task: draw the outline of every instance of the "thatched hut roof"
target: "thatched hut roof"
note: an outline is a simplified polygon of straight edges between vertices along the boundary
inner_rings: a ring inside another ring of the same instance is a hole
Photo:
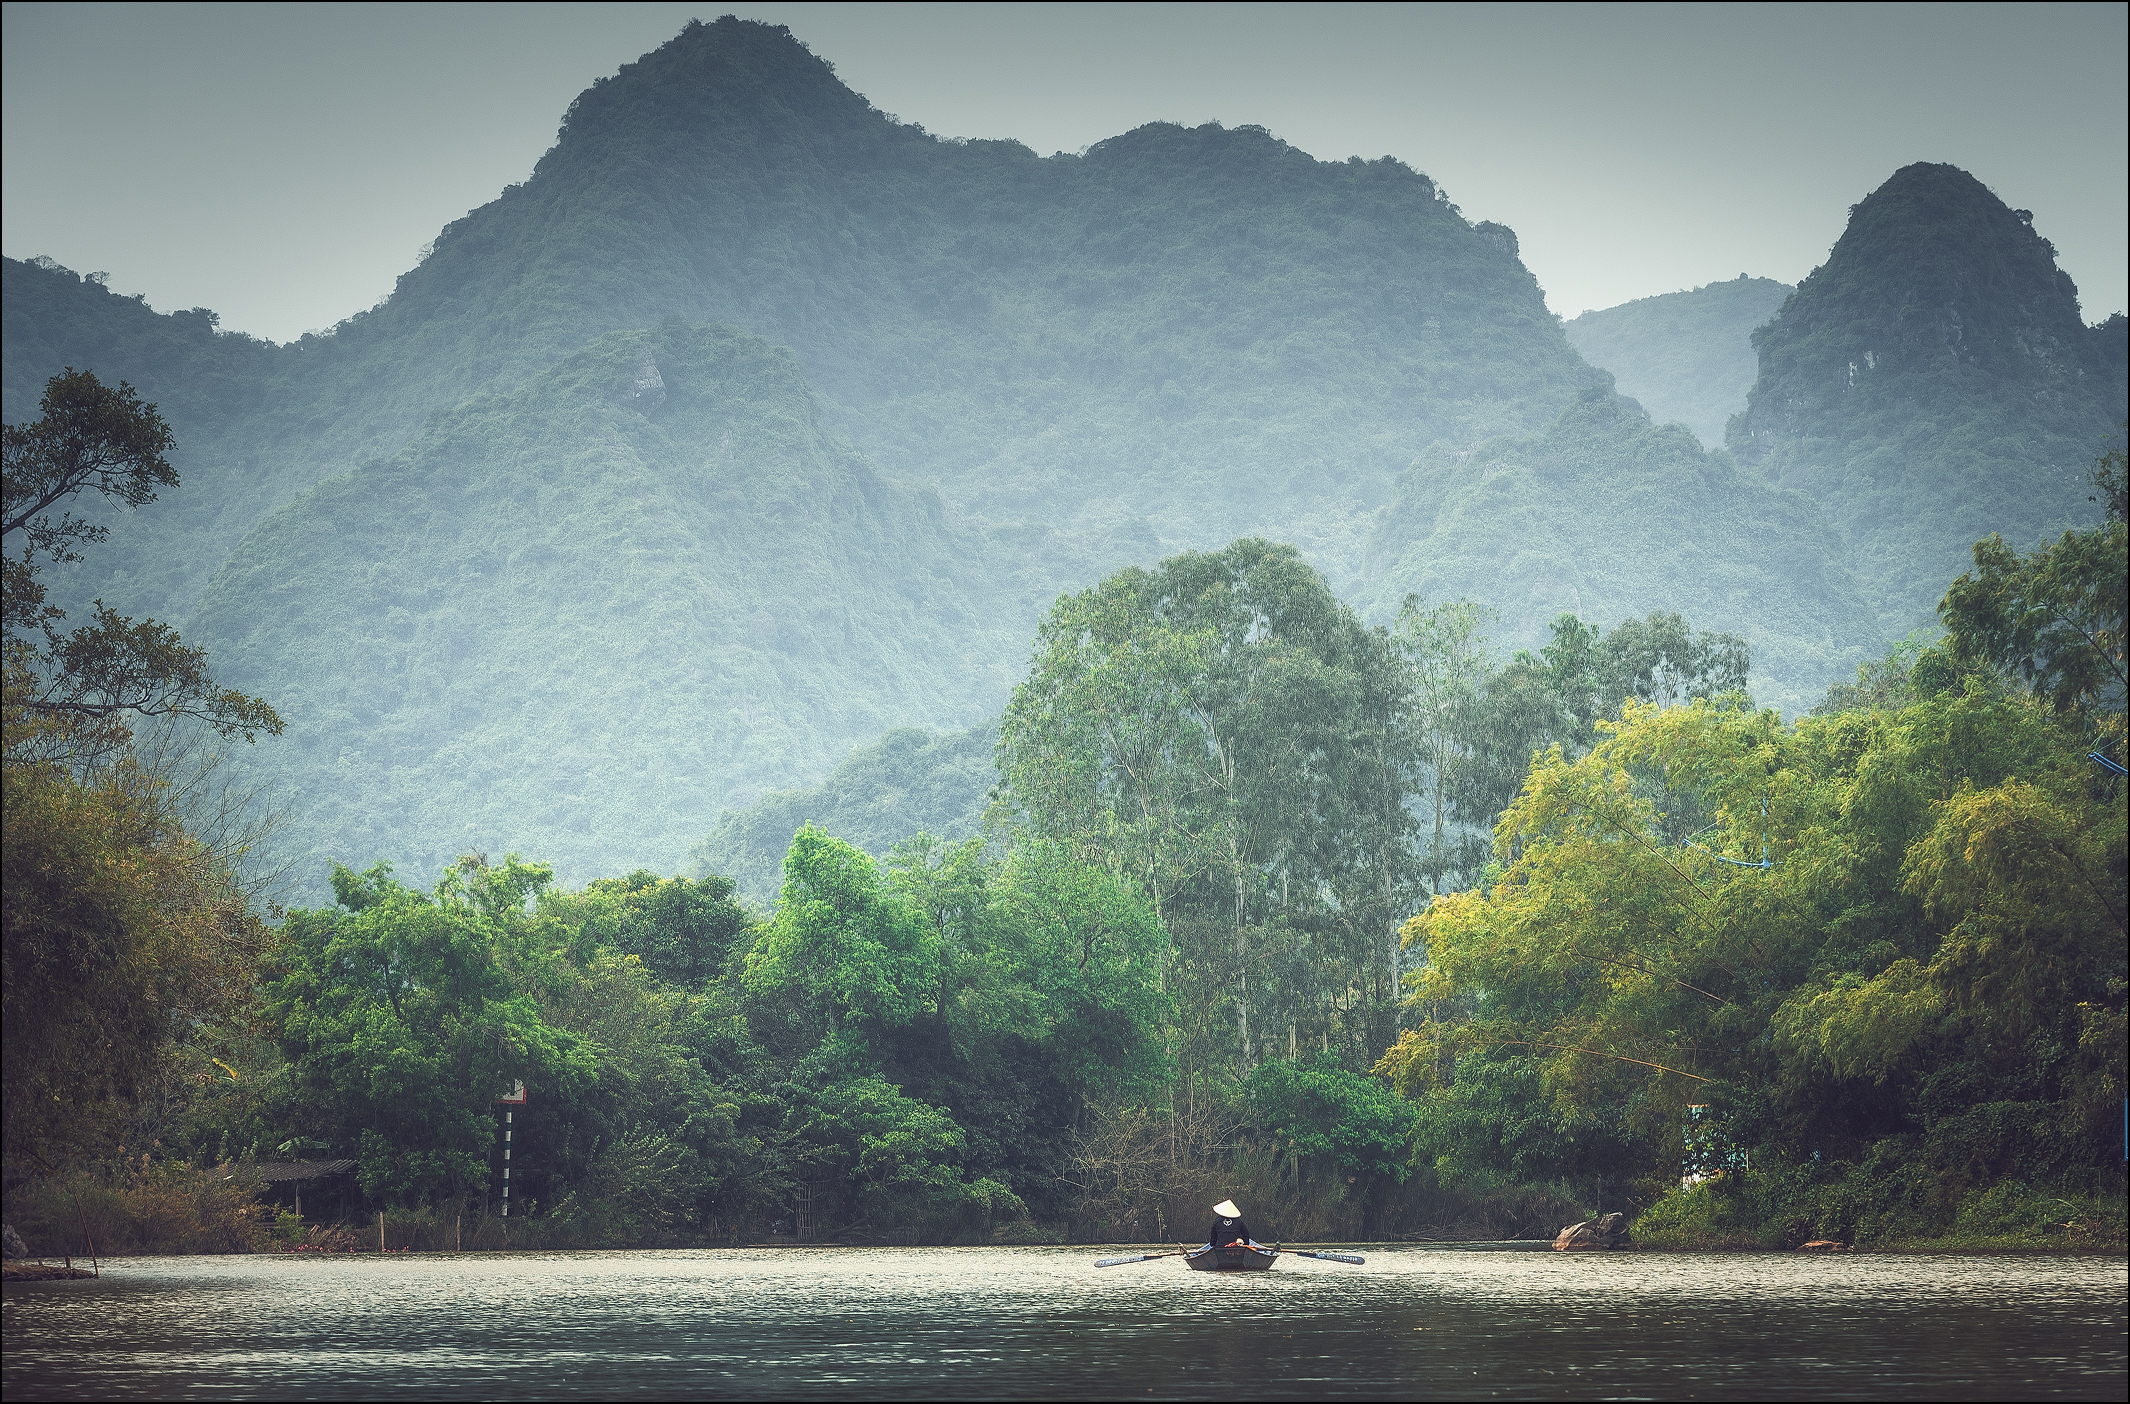
[[[351,1158],[326,1161],[261,1162],[230,1167],[232,1175],[240,1170],[249,1173],[268,1183],[309,1180],[344,1173],[355,1168],[359,1162]]]

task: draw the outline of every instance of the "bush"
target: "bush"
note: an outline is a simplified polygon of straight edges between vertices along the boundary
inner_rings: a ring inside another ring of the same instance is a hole
[[[255,1252],[272,1236],[273,1217],[258,1201],[259,1181],[236,1170],[193,1166],[180,1160],[151,1164],[144,1158],[140,1165],[116,1180],[83,1170],[41,1180],[16,1191],[8,1215],[34,1256],[89,1255],[92,1246],[98,1256]]]
[[[2013,1178],[1963,1192],[1956,1182],[1908,1162],[1876,1156],[1859,1165],[1786,1167],[1776,1171],[1747,1170],[1665,1193],[1633,1223],[1633,1237],[1641,1246],[1673,1249],[1790,1248],[1815,1239],[1836,1239],[1860,1248],[1960,1250],[2121,1247],[2125,1241],[2125,1210],[2122,1198],[2068,1194],[2034,1188]]]

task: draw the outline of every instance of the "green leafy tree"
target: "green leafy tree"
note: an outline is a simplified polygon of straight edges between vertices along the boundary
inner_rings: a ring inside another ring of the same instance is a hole
[[[736,948],[743,947],[754,922],[745,908],[733,900],[734,884],[730,879],[711,875],[697,880],[666,878],[640,869],[622,878],[593,880],[579,893],[542,897],[540,911],[569,925],[577,942],[607,947],[637,957],[657,979],[695,989],[719,974]]]
[[[1629,701],[1589,754],[1571,761],[1556,748],[1541,759],[1496,831],[1500,878],[1487,889],[1443,896],[1407,928],[1429,950],[1415,1004],[1429,1013],[1380,1064],[1423,1109],[1425,1145],[1445,1173],[1638,1179],[1651,1198],[1677,1179],[1685,1108],[1709,1105],[1760,1170],[1824,1163],[1785,1212],[1808,1229],[1844,1235],[1905,1213],[1908,1233],[1942,1230],[1963,1193],[2009,1176],[2084,1193],[2118,1153],[2125,945],[2122,804],[2045,702],[1979,674],[1898,708],[1844,711],[1787,725],[1730,697],[1665,708]],[[1700,826],[1681,837],[1680,811]]]
[[[1356,1045],[1387,1039],[1398,972],[1390,935],[1423,892],[1412,846],[1410,700],[1398,655],[1382,633],[1364,628],[1290,548],[1244,539],[1218,553],[1178,555],[1152,571],[1121,571],[1086,593],[1061,598],[1039,628],[1035,662],[1001,723],[1000,762],[1009,804],[1027,833],[1114,868],[1138,885],[1179,947],[1170,969],[1186,1077],[1243,1071],[1274,1044],[1273,1030],[1309,1027],[1327,1040],[1333,1020]]]
[[[1413,1104],[1399,1097],[1381,1078],[1352,1072],[1331,1055],[1320,1053],[1304,1061],[1270,1060],[1254,1069],[1245,1086],[1260,1120],[1278,1144],[1300,1158],[1327,1160],[1345,1173],[1378,1176],[1403,1184],[1413,1169],[1412,1152],[1418,1116]]]
[[[1005,1186],[987,1178],[965,1180],[962,1167],[967,1137],[945,1112],[908,1097],[878,1076],[843,1077],[813,1088],[792,1084],[782,1140],[801,1191],[799,1229],[804,1232],[807,1216],[844,1225],[906,1226],[928,1219],[1012,1217],[1021,1205]]]
[[[131,735],[127,718],[179,715],[199,718],[224,736],[280,735],[282,720],[266,702],[217,685],[208,673],[205,650],[185,645],[174,630],[150,620],[131,620],[96,602],[94,622],[67,632],[59,628],[65,613],[49,603],[40,576],[44,565],[80,562],[82,547],[105,541],[109,527],[74,516],[65,506],[85,491],[137,508],[155,501],[157,487],[177,487],[179,479],[166,457],[175,440],[154,405],[143,403],[129,385],[108,389],[91,372],[68,369],[46,385],[37,422],[4,427],[4,475],[0,475],[0,536],[9,550],[0,559],[8,704],[31,714],[74,722],[73,727],[39,731],[38,740],[90,755],[125,742]]]
[[[1461,600],[1425,608],[1417,596],[1407,597],[1396,623],[1396,638],[1410,669],[1414,698],[1415,731],[1427,769],[1432,828],[1425,861],[1431,888],[1439,894],[1444,875],[1453,869],[1448,822],[1453,816],[1452,794],[1465,782],[1464,774],[1476,748],[1473,721],[1492,666],[1491,649],[1484,632],[1491,616],[1483,607]]]
[[[2013,672],[2058,710],[2113,749],[2122,746],[2126,683],[2126,599],[2130,591],[2130,531],[2125,518],[2125,453],[2119,447],[2100,457],[2091,478],[2107,515],[2101,526],[2085,532],[2072,531],[2021,558],[1995,534],[1974,545],[1974,570],[1953,581],[1938,609],[1953,659],[1961,665],[1994,667]]]
[[[267,987],[267,1000],[281,1031],[299,1115],[339,1151],[359,1158],[358,1183],[374,1199],[409,1204],[461,1195],[486,1183],[495,1099],[522,1078],[534,1097],[572,1096],[597,1077],[597,1061],[581,1039],[546,1022],[524,985],[560,977],[532,935],[524,903],[552,881],[552,870],[512,858],[498,868],[466,858],[429,894],[400,886],[382,863],[359,875],[337,864],[332,875],[340,910],[297,910],[287,916],[282,972]]]
[[[809,1047],[848,1028],[906,1025],[924,1011],[937,958],[938,932],[913,905],[895,899],[871,857],[809,825],[795,834],[785,866],[784,894],[773,920],[759,932],[744,959],[744,979],[750,995],[764,1007],[782,1010]]]
[[[81,561],[83,548],[104,542],[108,529],[66,510],[85,491],[137,508],[178,481],[165,456],[173,443],[167,424],[126,385],[113,390],[71,368],[45,384],[38,421],[6,427],[0,489],[0,660],[6,809],[3,912],[7,1153],[41,1162],[83,1148],[149,1080],[177,1042],[206,1040],[206,1030],[245,1019],[258,960],[274,939],[252,907],[235,855],[187,829],[185,788],[165,764],[131,744],[141,717],[191,717],[226,737],[281,731],[281,720],[267,703],[217,686],[207,672],[205,655],[162,625],[122,618],[98,603],[94,622],[68,633],[39,576],[46,565]]]

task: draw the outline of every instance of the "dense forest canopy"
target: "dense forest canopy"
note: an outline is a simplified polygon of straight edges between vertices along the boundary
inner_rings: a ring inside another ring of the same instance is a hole
[[[1404,1035],[1381,1065],[1417,1101],[1440,1169],[1537,1179],[1590,1172],[1630,1178],[1680,1164],[1703,1185],[1669,1188],[1647,1218],[1653,1230],[1769,1244],[1809,1233],[1849,1240],[2048,1213],[2019,1195],[2044,1185],[2061,1195],[2119,1186],[2125,1049],[2124,523],[2120,450],[2095,475],[2109,504],[2106,523],[2020,558],[1991,537],[1943,600],[1944,644],[1894,656],[1791,726],[1733,696],[1662,709],[1629,702],[1590,752],[1541,755],[1496,829],[1497,881],[1438,901],[1406,928],[1429,958],[1415,991],[1427,1019]],[[2022,633],[2033,614],[2056,627]]]
[[[297,792],[294,821],[306,877],[351,853],[431,874],[496,833],[538,850],[574,883],[613,870],[617,854],[676,871],[735,791],[775,789],[796,769],[824,771],[852,748],[901,723],[980,720],[1010,684],[1014,641],[1033,617],[1037,587],[994,538],[948,519],[933,496],[893,485],[822,425],[789,353],[737,332],[675,326],[608,336],[519,389],[440,414],[408,449],[307,489],[245,540],[206,588],[194,627],[233,677],[279,698],[296,726],[279,778]]]
[[[2102,468],[2109,522],[2022,556],[1986,540],[1944,600],[1945,643],[1893,653],[1794,724],[1750,702],[1748,645],[1662,613],[1603,632],[1562,615],[1543,650],[1501,657],[1482,606],[1408,599],[1391,628],[1366,627],[1289,548],[1251,539],[1121,572],[1054,603],[996,735],[999,781],[977,837],[910,836],[882,861],[808,823],[791,836],[773,909],[737,902],[730,880],[633,874],[563,889],[547,864],[466,854],[428,891],[336,865],[331,905],[294,910],[255,951],[258,985],[223,984],[225,1006],[137,1041],[147,1061],[69,1124],[28,1122],[45,1157],[155,1141],[171,1174],[296,1148],[351,1160],[362,1201],[421,1218],[497,1207],[494,1095],[522,1080],[509,1164],[520,1238],[558,1246],[731,1240],[765,1232],[866,1241],[1053,1241],[1061,1235],[1160,1237],[1224,1185],[1300,1233],[1407,1234],[1454,1216],[1488,1232],[1533,1232],[1613,1186],[1658,1241],[1768,1243],[1974,1232],[2022,1241],[2109,1233],[2104,1209],[2123,1093],[2125,839],[2121,776],[2092,760],[2124,749],[2124,534],[2119,453]],[[98,1174],[118,1207],[162,1184],[143,1166]],[[38,1233],[57,1233],[50,1189],[24,1197]],[[11,960],[25,914],[9,886]]]

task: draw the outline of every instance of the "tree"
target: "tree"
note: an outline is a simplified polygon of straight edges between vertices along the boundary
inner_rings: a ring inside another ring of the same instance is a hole
[[[1089,1093],[1115,1091],[1144,1095],[1161,1086],[1169,1071],[1161,1035],[1172,1006],[1162,981],[1169,942],[1147,903],[1130,885],[1102,867],[1075,861],[1062,846],[1035,841],[1019,845],[988,885],[990,923],[1010,997],[999,1001],[998,1012],[1046,1046],[1061,1081],[1076,1100]]]
[[[243,1015],[250,1005],[257,962],[275,943],[229,864],[187,832],[173,806],[166,781],[124,757],[83,779],[50,762],[21,759],[19,732],[41,723],[7,707],[9,760],[0,769],[6,819],[0,853],[0,921],[4,921],[4,1120],[7,1154],[43,1162],[94,1142],[100,1120],[137,1092],[173,1039],[192,1040],[218,1021]]]
[[[1683,1108],[1705,1105],[1770,1174],[1823,1153],[1829,1174],[1861,1177],[1854,1195],[1796,1211],[1825,1233],[1853,1231],[1857,1206],[1933,1184],[1940,1204],[2005,1174],[2078,1188],[2119,1155],[2125,933],[2124,814],[2115,782],[2081,761],[2053,709],[1980,673],[1903,705],[1809,717],[1788,726],[1731,695],[1664,708],[1630,699],[1590,753],[1572,761],[1556,746],[1541,758],[1495,832],[1500,876],[1488,889],[1444,895],[1407,928],[1430,952],[1415,998],[1445,1011],[1406,1034],[1379,1067],[1424,1108],[1424,1140],[1445,1172],[1639,1179],[1650,1195],[1677,1181]]]
[[[647,870],[637,870],[624,878],[594,879],[579,893],[542,897],[541,912],[569,924],[582,952],[597,944],[637,957],[657,979],[693,989],[718,976],[735,947],[742,946],[754,920],[733,898],[733,881],[713,875],[694,882],[684,878],[662,878]]]
[[[1746,642],[1734,635],[1692,629],[1679,613],[1652,612],[1645,620],[1626,620],[1605,635],[1595,657],[1598,714],[1617,719],[1626,700],[1634,698],[1664,706],[1745,690],[1751,656]]]
[[[137,508],[155,500],[157,486],[176,487],[180,479],[165,457],[176,441],[152,404],[143,404],[130,386],[122,382],[116,391],[103,386],[92,372],[68,369],[49,380],[41,401],[42,418],[34,424],[4,428],[4,487],[0,487],[0,523],[7,535],[24,530],[29,548],[60,563],[80,560],[78,545],[106,540],[107,529],[64,513],[55,521],[49,512],[87,488]]]
[[[1491,650],[1483,631],[1490,619],[1489,611],[1464,599],[1425,609],[1418,596],[1408,596],[1401,609],[1394,633],[1408,666],[1415,695],[1414,715],[1420,748],[1430,775],[1432,831],[1425,862],[1431,889],[1439,895],[1444,874],[1453,867],[1448,852],[1446,822],[1452,815],[1452,795],[1473,749],[1475,712],[1491,668]]]
[[[136,508],[155,500],[157,487],[177,487],[179,478],[165,457],[175,440],[152,404],[143,404],[129,385],[108,389],[91,372],[69,369],[49,380],[41,402],[42,417],[32,424],[5,426],[2,542],[21,553],[1,555],[7,701],[29,713],[72,722],[72,726],[35,731],[36,742],[91,756],[124,743],[131,733],[125,718],[176,715],[198,718],[226,737],[281,733],[282,720],[268,703],[214,683],[203,650],[185,645],[175,631],[154,621],[128,619],[96,601],[93,622],[66,633],[58,627],[65,613],[48,602],[39,576],[44,565],[78,561],[81,547],[106,540],[107,527],[55,510],[87,490]]]
[[[6,806],[4,913],[6,1119],[8,1152],[40,1158],[86,1143],[96,1118],[134,1093],[166,1048],[247,1007],[257,961],[273,939],[250,905],[238,867],[244,856],[186,831],[184,785],[168,765],[168,751],[145,756],[130,744],[138,717],[190,717],[229,737],[282,730],[270,705],[213,684],[203,654],[154,621],[129,621],[97,603],[94,623],[65,633],[38,577],[44,564],[79,560],[82,547],[104,541],[106,529],[63,510],[85,489],[137,508],[178,479],[164,456],[173,443],[166,424],[125,385],[114,391],[72,368],[48,382],[38,422],[5,428],[0,492],[0,615],[4,698],[0,698],[0,755]]]
[[[806,1047],[864,1029],[906,1025],[924,1012],[937,959],[938,933],[913,904],[895,898],[874,859],[809,824],[794,835],[786,862],[782,899],[772,920],[759,930],[743,962],[744,981],[751,997],[764,1007],[785,1011]]]
[[[1272,1134],[1276,1143],[1298,1157],[1326,1158],[1346,1172],[1380,1176],[1402,1184],[1412,1171],[1412,1144],[1418,1118],[1411,1103],[1400,1098],[1379,1077],[1350,1072],[1333,1056],[1321,1054],[1299,1061],[1270,1060],[1253,1071],[1246,1086],[1261,1122]]]
[[[1973,546],[1975,569],[1953,581],[1938,609],[1956,663],[1989,666],[2015,673],[2056,709],[2113,749],[2122,743],[2126,685],[2126,595],[2130,595],[2130,529],[2125,520],[2125,452],[2118,447],[2099,458],[2091,478],[2107,515],[2101,526],[2085,532],[2065,532],[2056,542],[2019,557],[1995,534]]]
[[[1053,841],[1136,882],[1179,948],[1169,968],[1188,1065],[1212,1053],[1216,1008],[1232,1020],[1231,1066],[1244,1073],[1261,1053],[1265,1024],[1329,1028],[1335,1016],[1347,1017],[1356,1043],[1388,1035],[1398,974],[1391,934],[1418,894],[1405,798],[1410,790],[1409,700],[1397,653],[1383,633],[1365,628],[1290,547],[1243,539],[1216,553],[1183,553],[1153,570],[1121,571],[1086,593],[1060,598],[1040,627],[1034,665],[1005,713],[999,751],[1008,799],[1028,835]]]
[[[428,894],[404,888],[381,863],[360,875],[335,864],[333,882],[339,909],[289,912],[282,969],[265,990],[289,1062],[298,1115],[338,1153],[358,1158],[357,1182],[374,1199],[411,1204],[456,1196],[486,1182],[494,1100],[520,1078],[537,1098],[574,1096],[598,1076],[592,1052],[575,1036],[548,1024],[524,986],[558,978],[551,953],[534,940],[523,904],[552,880],[552,870],[510,857],[498,868],[469,855]]]

